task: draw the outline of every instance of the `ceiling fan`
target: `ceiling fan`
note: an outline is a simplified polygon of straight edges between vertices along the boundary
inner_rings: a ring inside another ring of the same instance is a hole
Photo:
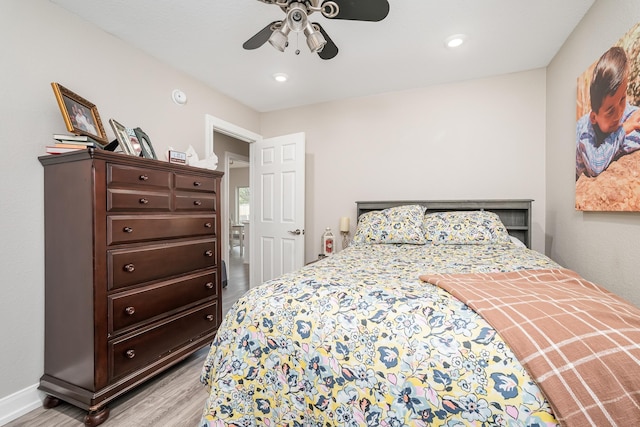
[[[361,21],[381,21],[388,15],[389,9],[388,0],[258,0],[264,3],[277,5],[285,12],[285,16],[282,20],[272,22],[257,33],[243,44],[244,49],[252,50],[261,46],[267,41],[282,53],[288,45],[288,36],[290,32],[303,33],[306,38],[307,44],[312,53],[317,53],[323,59],[327,60],[335,57],[338,52],[338,48],[318,22],[309,22],[309,16],[315,12],[319,12],[328,19],[337,19]]]

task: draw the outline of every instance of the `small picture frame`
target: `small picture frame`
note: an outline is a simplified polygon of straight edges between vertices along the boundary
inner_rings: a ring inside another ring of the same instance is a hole
[[[147,134],[138,127],[133,129],[136,137],[140,144],[141,148],[141,156],[147,158],[153,159],[157,159],[155,152],[151,143],[150,139]]]
[[[53,81],[51,84],[59,107],[66,125],[67,130],[77,135],[83,135],[88,136],[103,145],[108,143],[105,131],[96,106],[92,103],[61,85]]]
[[[139,156],[141,151],[136,151],[136,149],[133,145],[127,128],[115,120],[110,118],[109,122],[114,132],[117,139],[119,145],[124,153],[130,155]]]
[[[127,132],[129,137],[130,144],[133,149],[134,155],[143,157],[142,156],[142,147],[140,142],[134,131],[135,130],[131,128],[127,128]]]
[[[170,163],[172,163],[186,165],[187,161],[187,157],[186,153],[173,150],[169,150],[168,153],[168,159]]]

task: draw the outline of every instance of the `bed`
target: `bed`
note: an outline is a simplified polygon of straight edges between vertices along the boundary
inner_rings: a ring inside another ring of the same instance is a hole
[[[334,255],[260,285],[243,296],[226,315],[203,365],[201,380],[209,392],[200,426],[455,426],[640,425],[640,310],[529,248],[531,241],[531,200],[500,201],[460,201],[358,202],[358,226],[350,246]],[[560,334],[552,344],[550,335]]]

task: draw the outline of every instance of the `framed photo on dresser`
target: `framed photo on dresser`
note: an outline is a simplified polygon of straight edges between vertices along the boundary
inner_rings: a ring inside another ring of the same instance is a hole
[[[134,132],[140,144],[141,148],[141,152],[140,156],[147,158],[153,159],[157,159],[157,157],[154,150],[149,137],[141,128],[138,127],[133,129]]]
[[[108,142],[106,136],[96,105],[68,89],[56,82],[51,83],[59,107],[66,125],[67,130],[77,135],[85,135],[104,145]]]
[[[137,149],[133,142],[128,130],[125,126],[113,119],[110,119],[109,122],[116,136],[118,142],[123,152],[129,155],[140,156],[139,143]]]

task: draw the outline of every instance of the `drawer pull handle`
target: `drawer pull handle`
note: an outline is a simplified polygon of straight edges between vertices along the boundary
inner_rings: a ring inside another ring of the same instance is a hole
[[[144,181],[146,181],[150,178],[146,175],[140,175],[139,178],[139,180]]]
[[[204,224],[205,228],[212,228],[212,223],[208,222]]]
[[[196,187],[198,187],[202,185],[201,182],[196,181],[192,184]]]
[[[213,289],[214,285],[213,282],[207,282],[205,285],[206,288],[209,289]]]
[[[135,312],[135,307],[131,306],[127,307],[125,309],[126,314],[131,315],[133,315]]]
[[[135,350],[131,349],[125,352],[125,356],[129,359],[133,359],[135,356]]]
[[[130,273],[134,272],[135,268],[134,264],[126,264],[123,268],[123,270]]]
[[[192,203],[196,206],[201,206],[202,204],[203,203],[199,200],[196,200]]]
[[[145,198],[141,198],[139,201],[140,204],[148,204],[149,202],[149,200]]]
[[[124,227],[123,230],[123,232],[127,233],[131,233],[133,232],[133,228],[129,227]]]
[[[206,316],[206,320],[210,322],[212,322],[214,319],[214,315],[210,314]]]
[[[212,257],[213,256],[213,252],[212,250],[209,250],[205,251],[204,255],[208,257]]]

